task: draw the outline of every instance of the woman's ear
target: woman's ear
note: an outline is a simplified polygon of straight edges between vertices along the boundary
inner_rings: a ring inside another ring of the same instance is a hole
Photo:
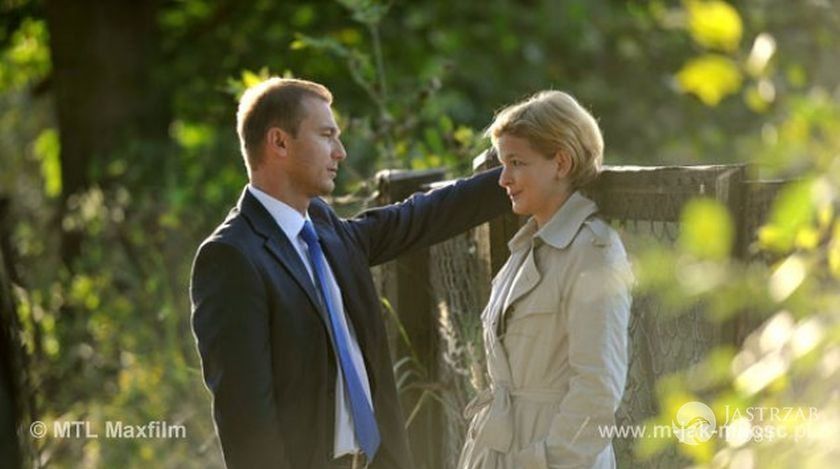
[[[554,159],[557,165],[557,171],[556,175],[558,179],[567,178],[571,174],[573,167],[573,162],[569,155],[565,152],[561,150],[557,150],[554,156]]]

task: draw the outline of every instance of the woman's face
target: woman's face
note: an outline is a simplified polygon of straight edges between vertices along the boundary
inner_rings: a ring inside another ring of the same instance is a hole
[[[528,140],[508,134],[502,134],[497,140],[497,148],[503,169],[498,182],[506,191],[511,200],[514,213],[521,215],[529,215],[535,218],[539,226],[544,225],[568,197],[568,183],[565,177],[568,173],[567,160],[559,151],[551,159],[545,156],[532,147]]]

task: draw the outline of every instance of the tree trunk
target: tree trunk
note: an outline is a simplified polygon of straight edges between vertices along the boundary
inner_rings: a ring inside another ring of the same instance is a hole
[[[25,374],[23,352],[19,339],[19,327],[12,292],[13,273],[8,240],[8,230],[9,224],[7,218],[8,200],[0,195],[0,453],[4,466],[12,468],[22,467],[21,452],[21,444],[17,436],[17,430],[20,426],[26,412],[22,389]]]
[[[53,67],[54,91],[61,148],[62,188],[62,208],[59,212],[59,223],[68,209],[67,203],[74,195],[86,190],[94,183],[107,185],[107,165],[112,159],[115,150],[120,150],[128,139],[161,141],[166,139],[170,116],[164,87],[155,86],[159,76],[155,74],[160,55],[156,21],[157,2],[153,0],[125,2],[96,0],[47,0],[46,7]],[[78,231],[64,231],[62,237],[62,259],[69,268],[79,253],[83,234]]]

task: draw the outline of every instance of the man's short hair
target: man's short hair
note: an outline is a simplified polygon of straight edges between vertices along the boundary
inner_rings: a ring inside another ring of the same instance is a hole
[[[495,146],[502,135],[507,134],[525,139],[539,152],[551,159],[559,149],[572,160],[572,169],[568,177],[573,188],[578,189],[593,181],[601,171],[604,145],[602,135],[597,122],[592,115],[569,94],[559,91],[542,91],[525,100],[502,109],[486,132]]]
[[[325,86],[311,81],[289,78],[271,77],[247,89],[240,99],[237,114],[237,129],[242,154],[249,172],[261,164],[261,149],[267,130],[274,126],[278,127],[296,137],[300,124],[306,116],[302,103],[304,97],[311,97],[322,99],[328,103],[332,103],[332,94]]]

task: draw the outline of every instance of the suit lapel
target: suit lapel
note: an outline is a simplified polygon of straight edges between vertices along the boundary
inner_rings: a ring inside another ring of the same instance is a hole
[[[307,295],[321,318],[327,326],[330,325],[326,310],[314,285],[299,255],[284,234],[281,231],[278,235],[273,236],[266,240],[265,247],[287,270]]]
[[[237,208],[250,222],[254,231],[266,238],[264,246],[269,252],[288,272],[306,294],[329,332],[331,330],[326,310],[314,285],[297,251],[283,232],[265,208],[246,188],[240,198]]]
[[[350,267],[352,264],[342,242],[337,235],[333,227],[322,218],[312,219],[320,239],[322,248],[341,292],[346,316],[353,326],[361,349],[364,355],[367,349],[365,345],[367,341],[367,330],[363,327],[365,323],[363,318],[357,317],[360,313],[353,303],[347,290],[353,283],[351,278],[352,274]]]

